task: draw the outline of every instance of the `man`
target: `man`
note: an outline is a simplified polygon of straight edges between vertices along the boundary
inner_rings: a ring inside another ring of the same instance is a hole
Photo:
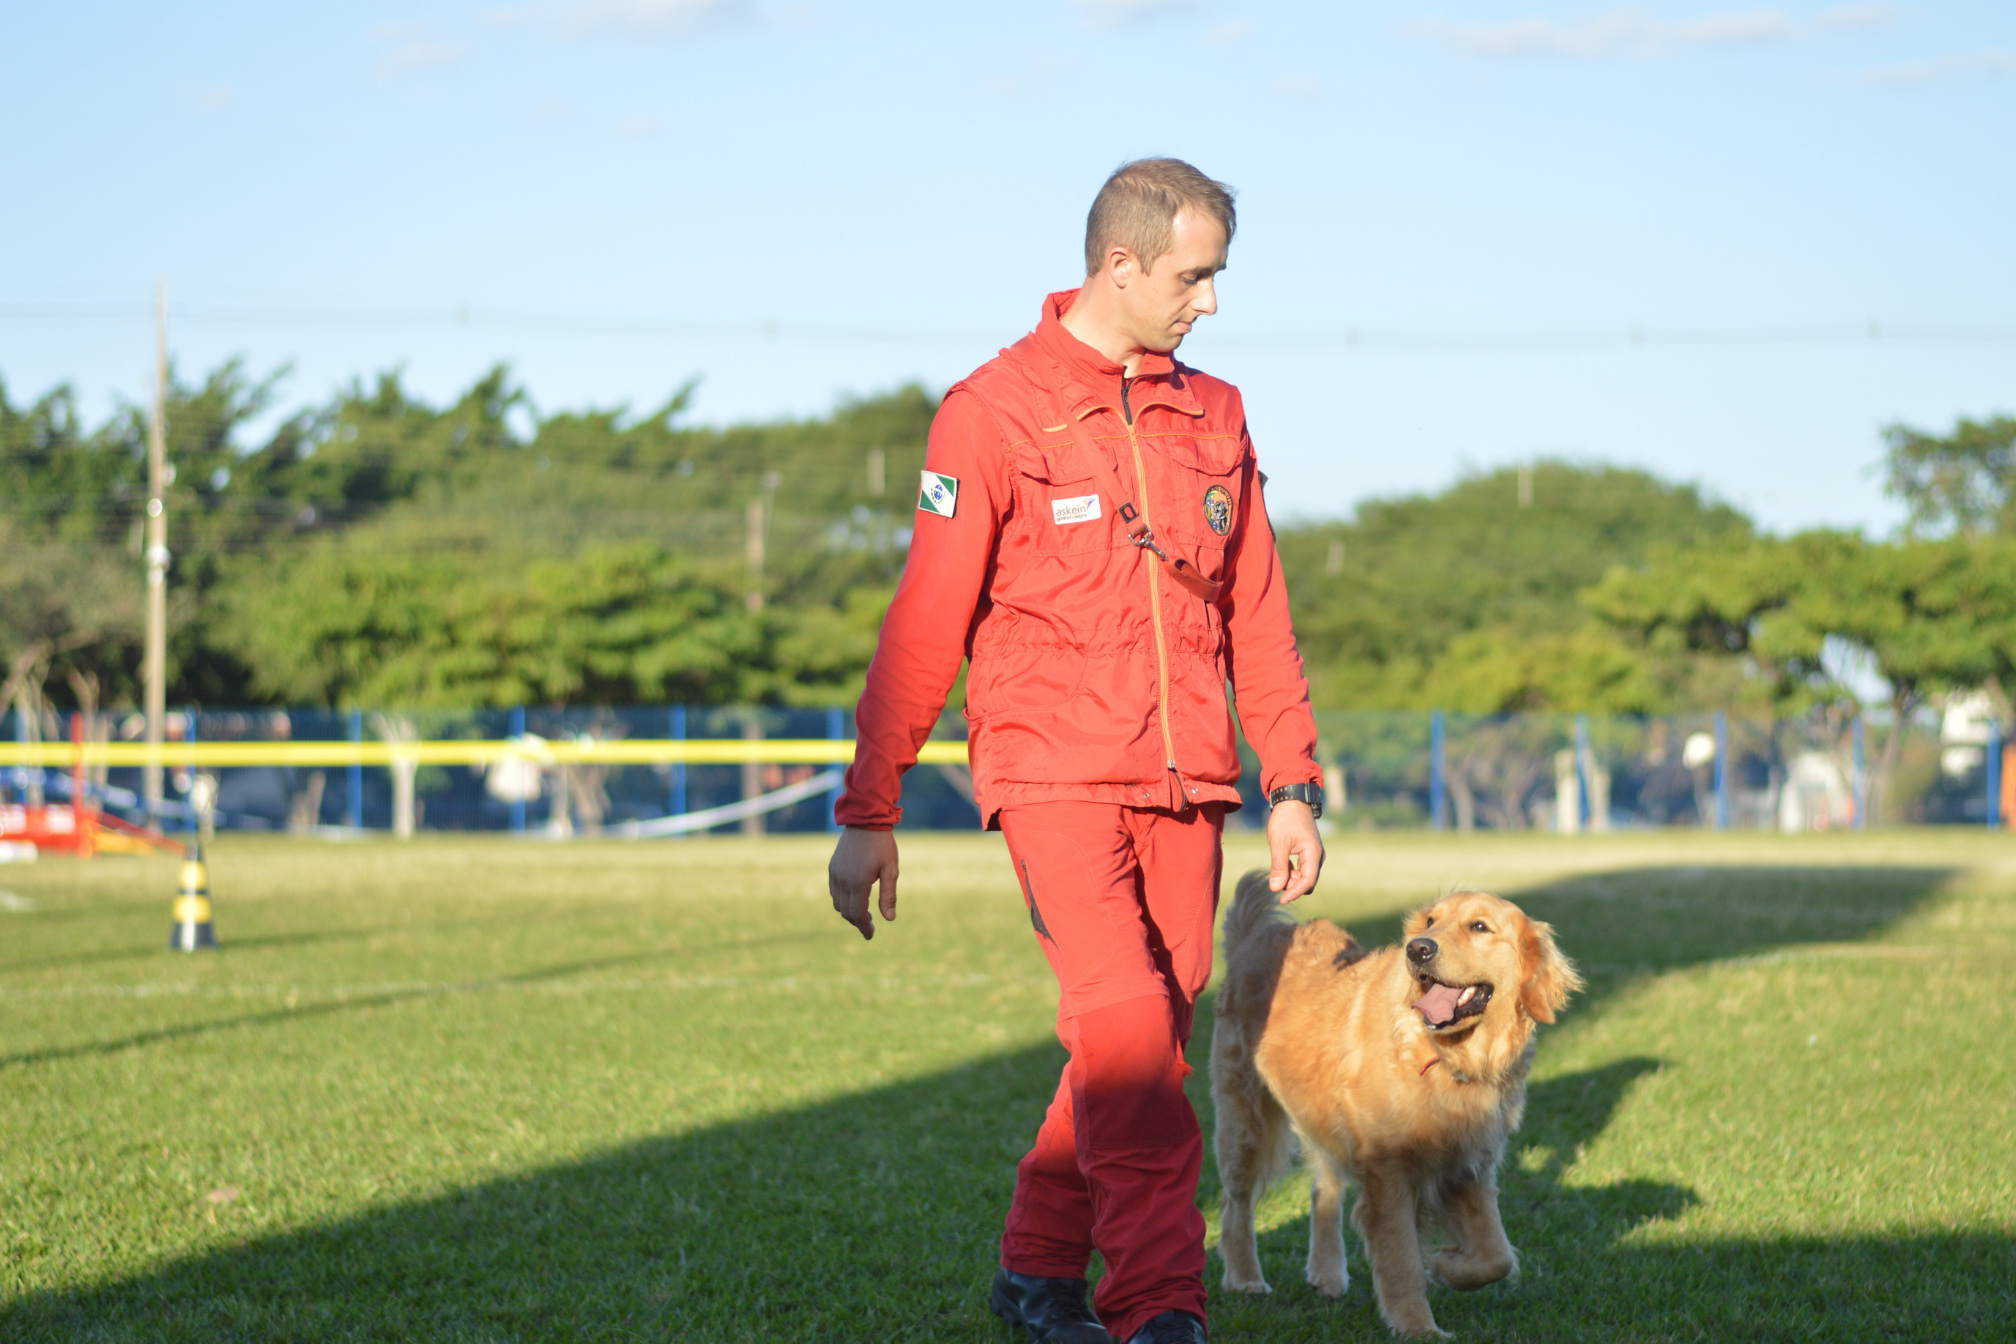
[[[1101,189],[1087,221],[1085,285],[1047,298],[1036,330],[949,391],[933,424],[911,550],[858,706],[858,748],[835,813],[845,828],[828,871],[834,907],[869,939],[871,886],[885,921],[895,917],[900,779],[937,720],[964,657],[970,660],[966,704],[975,795],[985,826],[1002,830],[1037,940],[1061,983],[1057,1032],[1072,1056],[1031,1151],[1021,1162],[989,1305],[1040,1344],[1202,1344],[1205,1338],[1204,1223],[1194,1203],[1203,1143],[1182,1083],[1195,998],[1209,978],[1224,813],[1238,806],[1239,765],[1226,695],[1228,679],[1270,797],[1271,886],[1287,902],[1314,888],[1322,862],[1314,723],[1239,393],[1169,357],[1198,319],[1216,312],[1215,283],[1236,225],[1231,191],[1179,160],[1124,164]],[[1095,1248],[1106,1263],[1092,1312],[1086,1305],[1086,1272]]]

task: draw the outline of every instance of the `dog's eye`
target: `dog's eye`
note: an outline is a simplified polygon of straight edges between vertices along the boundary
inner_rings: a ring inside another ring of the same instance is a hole
[[[1427,919],[1423,929],[1431,928],[1435,922],[1435,917],[1431,915]]]
[[[1483,934],[1490,932],[1488,926],[1482,921],[1473,921],[1469,927],[1472,932]]]

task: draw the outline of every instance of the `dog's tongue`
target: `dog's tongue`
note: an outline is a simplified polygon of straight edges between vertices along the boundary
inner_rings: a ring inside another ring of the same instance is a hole
[[[1411,1006],[1421,1013],[1430,1026],[1441,1026],[1455,1019],[1459,1005],[1458,1001],[1461,991],[1457,988],[1437,983]]]

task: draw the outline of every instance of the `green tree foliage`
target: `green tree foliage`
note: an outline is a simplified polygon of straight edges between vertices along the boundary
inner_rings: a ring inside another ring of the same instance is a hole
[[[883,608],[901,568],[916,476],[936,401],[917,387],[845,404],[822,420],[691,430],[673,423],[690,404],[691,384],[641,418],[621,409],[541,417],[500,367],[446,407],[424,403],[393,372],[277,422],[256,445],[242,442],[272,409],[279,375],[255,382],[234,362],[195,386],[173,378],[168,399],[171,575],[171,701],[203,703],[485,705],[656,701],[830,703],[857,694]],[[0,622],[0,656],[48,633],[98,632],[87,648],[64,648],[59,658],[101,658],[108,702],[137,700],[146,416],[130,406],[87,433],[66,388],[17,409],[0,389],[0,521],[9,569],[63,578],[12,585]],[[752,503],[764,562],[751,566]]]
[[[1904,502],[1909,510],[1909,528],[1921,534],[1945,531],[2016,533],[2016,417],[1999,416],[1981,422],[1960,418],[1950,436],[1935,436],[1898,423],[1885,429],[1887,491]]]
[[[903,560],[934,399],[917,386],[849,403],[818,419],[722,428],[685,428],[691,384],[641,416],[622,408],[544,415],[500,367],[444,406],[415,397],[395,371],[276,418],[278,374],[256,380],[237,362],[170,388],[171,701],[416,708],[653,702],[823,704],[855,697]],[[2012,682],[2013,541],[1977,536],[1885,546],[1840,533],[1761,538],[1738,511],[1636,470],[1546,462],[1467,478],[1443,493],[1371,502],[1349,520],[1285,525],[1279,535],[1298,632],[1320,708],[1647,712],[1722,707],[1792,713],[1835,695],[1819,656],[1829,635],[1867,649],[1908,709],[1939,688]],[[56,701],[134,702],[140,661],[146,416],[130,406],[88,429],[66,388],[17,407],[0,385],[0,671],[45,683]],[[2002,516],[2014,428],[1998,420],[1937,440],[1893,430],[1892,485],[1918,491],[1920,523],[1977,532]]]
[[[1665,707],[1682,693],[1672,669],[1662,669],[1587,613],[1577,595],[1618,565],[1636,565],[1661,546],[1718,547],[1749,544],[1753,527],[1733,508],[1706,500],[1693,486],[1673,485],[1636,470],[1545,461],[1533,467],[1523,498],[1519,471],[1511,469],[1470,477],[1445,492],[1367,503],[1351,521],[1284,526],[1278,534],[1301,646],[1318,706],[1326,708],[1443,707],[1477,714],[1548,709],[1642,711]]]
[[[650,541],[591,547],[572,556],[511,566],[479,550],[384,551],[340,541],[315,547],[270,581],[241,587],[226,621],[227,638],[244,651],[260,695],[279,703],[450,708],[520,704],[764,703],[827,704],[858,696],[887,592],[857,591],[848,605],[748,609],[742,572],[696,563]]]
[[[1844,693],[1829,680],[1821,655],[1829,638],[1867,654],[1888,687],[1891,724],[1901,723],[1933,693],[1992,685],[2006,688],[2016,661],[2016,541],[1981,536],[1876,544],[1854,534],[1816,530],[1786,539],[1759,539],[1741,550],[1664,548],[1639,570],[1618,569],[1584,596],[1589,608],[1649,646],[1727,661],[1743,674],[1735,683],[1781,716]],[[1890,731],[1876,771],[1877,816],[1898,763],[1903,734]]]

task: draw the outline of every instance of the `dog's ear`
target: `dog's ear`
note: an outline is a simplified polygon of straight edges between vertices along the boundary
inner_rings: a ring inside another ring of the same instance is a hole
[[[1524,924],[1519,943],[1523,974],[1520,1001],[1524,1013],[1538,1022],[1552,1023],[1571,995],[1583,986],[1583,979],[1572,964],[1557,948],[1550,925],[1522,916]]]

